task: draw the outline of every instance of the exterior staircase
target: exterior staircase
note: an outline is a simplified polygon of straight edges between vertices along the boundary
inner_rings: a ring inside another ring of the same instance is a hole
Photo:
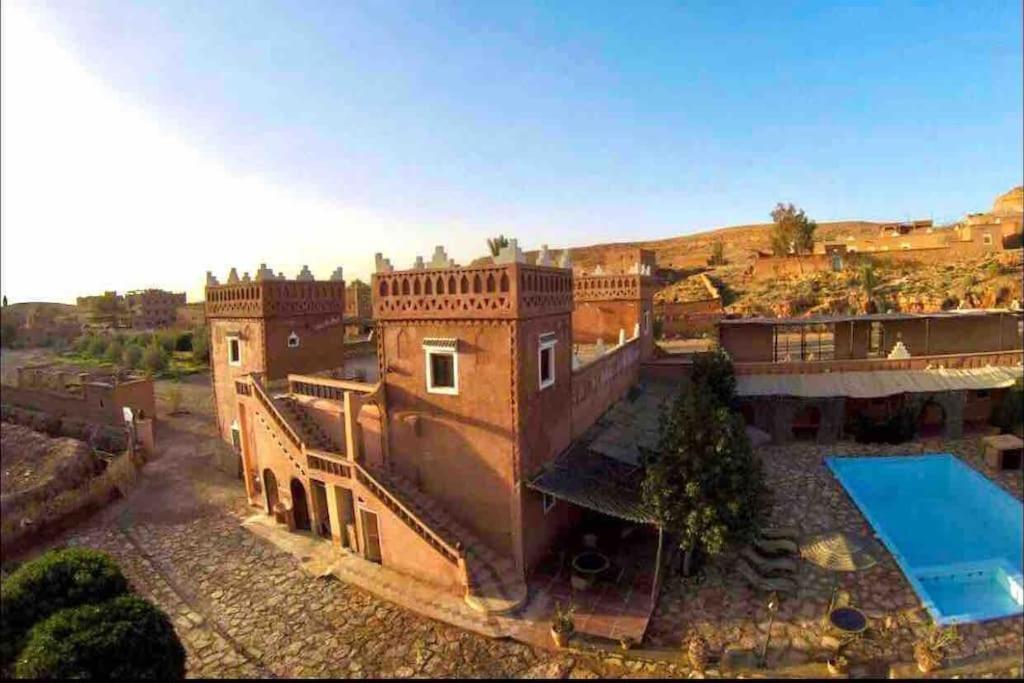
[[[273,399],[276,406],[307,445],[313,448],[333,453],[344,453],[344,449],[321,428],[307,413],[299,401],[289,396],[281,396]]]
[[[455,518],[438,502],[422,491],[412,482],[393,472],[370,468],[363,463],[355,463],[355,476],[397,516],[451,561],[457,561],[459,552],[464,560],[467,583],[465,602],[473,609],[488,616],[512,612],[526,601],[527,587],[511,559],[501,556]],[[298,401],[288,396],[269,397],[257,382],[254,393],[267,411],[268,421],[257,415],[267,428],[276,427],[276,431],[297,446],[300,441],[310,447],[336,453],[344,452],[305,411]]]
[[[468,584],[465,600],[475,610],[488,614],[501,614],[513,611],[524,602],[527,596],[527,588],[511,559],[501,556],[450,514],[442,505],[425,493],[419,490],[413,482],[392,472],[369,470],[373,476],[440,535],[455,542],[464,551]]]

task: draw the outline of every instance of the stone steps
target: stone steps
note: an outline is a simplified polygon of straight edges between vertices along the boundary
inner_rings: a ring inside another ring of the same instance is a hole
[[[334,453],[340,453],[344,450],[306,413],[304,408],[294,399],[290,397],[279,397],[274,399],[275,403],[290,424],[300,435],[307,444],[314,448]]]
[[[467,569],[468,591],[466,602],[476,610],[490,614],[499,614],[513,610],[526,599],[526,587],[510,558],[503,557],[452,516],[442,505],[428,495],[418,490],[414,483],[394,473],[373,472],[374,476],[426,523],[442,537],[456,539],[464,549]]]

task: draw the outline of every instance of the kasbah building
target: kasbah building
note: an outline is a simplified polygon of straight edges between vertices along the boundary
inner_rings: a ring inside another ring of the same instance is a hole
[[[326,280],[316,280],[306,267],[293,281],[261,265],[254,279],[231,272],[224,285],[207,272],[206,313],[211,332],[211,368],[220,433],[236,450],[249,504],[285,529],[323,537],[347,552],[462,600],[484,616],[509,613],[523,605],[534,578],[561,546],[597,515],[632,524],[645,567],[625,589],[625,609],[613,632],[643,640],[675,542],[668,540],[640,499],[639,448],[656,449],[658,390],[688,375],[689,359],[658,355],[653,336],[654,252],[640,250],[614,273],[574,271],[566,250],[556,258],[544,247],[530,264],[514,241],[497,256],[459,267],[438,246],[431,260],[400,271],[378,253],[370,285],[378,377],[367,383],[345,380],[346,283],[339,268]],[[859,416],[884,417],[909,406],[916,412],[919,432],[953,438],[987,423],[1009,388],[1021,377],[1024,324],[1020,310],[1000,309],[919,314],[885,314],[794,319],[723,319],[717,325],[720,344],[733,360],[742,413],[750,429],[776,444],[804,438],[827,444],[848,437]]]
[[[239,453],[249,503],[292,530],[316,533],[368,560],[450,592],[484,613],[504,613],[522,604],[530,571],[579,517],[579,510],[529,487],[529,478],[562,453],[638,381],[640,362],[653,356],[653,253],[638,250],[632,272],[575,276],[566,251],[557,262],[544,249],[531,265],[513,240],[490,264],[459,267],[438,247],[431,261],[400,272],[379,255],[371,282],[379,380],[372,384],[342,380],[346,288],[340,268],[327,280],[316,280],[306,268],[292,281],[262,266],[253,279],[232,271],[224,285],[207,272],[206,314],[211,330],[211,366],[220,433]]]

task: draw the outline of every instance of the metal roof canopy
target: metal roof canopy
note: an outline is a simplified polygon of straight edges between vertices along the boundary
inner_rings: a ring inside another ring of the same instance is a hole
[[[632,522],[657,525],[654,516],[643,503],[641,489],[643,478],[643,468],[629,466],[590,451],[586,444],[578,444],[562,454],[546,467],[543,472],[527,483],[528,487],[567,502],[607,515]]]
[[[808,398],[843,397],[856,398],[875,398],[905,393],[927,393],[945,391],[993,389],[1013,386],[1024,374],[1024,368],[1018,367],[992,367],[965,369],[900,370],[819,373],[802,375],[760,374],[737,376],[736,393],[741,396],[790,396]]]
[[[718,322],[722,325],[747,325],[751,324],[766,325],[796,325],[825,324],[845,322],[859,322],[937,319],[980,317],[992,315],[1009,315],[1019,317],[1024,316],[1024,311],[1009,309],[964,309],[962,310],[943,311],[928,313],[886,313],[855,315],[840,315],[797,317],[751,317],[747,318],[723,319]]]

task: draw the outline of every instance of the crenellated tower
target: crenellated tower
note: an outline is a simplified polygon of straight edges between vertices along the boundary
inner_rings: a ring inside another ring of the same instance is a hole
[[[307,373],[343,368],[345,289],[342,268],[337,268],[328,280],[317,280],[305,265],[295,279],[288,279],[261,264],[254,278],[247,272],[240,278],[233,267],[223,285],[208,271],[205,292],[205,307],[211,336],[210,363],[219,430],[223,438],[238,447],[238,426],[234,379],[250,373],[261,373],[267,381],[283,379],[290,373]]]

